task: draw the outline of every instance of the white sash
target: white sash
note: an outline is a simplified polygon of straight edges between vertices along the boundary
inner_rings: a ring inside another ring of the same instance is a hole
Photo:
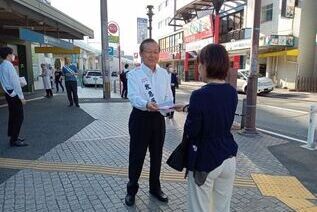
[[[144,72],[143,70],[139,70],[143,73],[143,76],[141,78],[141,83],[145,93],[147,96],[150,102],[152,102],[156,103],[156,101],[154,93],[152,89],[152,85],[148,77]]]
[[[67,71],[73,75],[75,75],[75,72],[67,66],[66,65],[64,66]]]

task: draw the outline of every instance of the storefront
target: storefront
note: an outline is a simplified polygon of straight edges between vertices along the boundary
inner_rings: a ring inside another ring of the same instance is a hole
[[[52,53],[44,53],[38,54],[35,49],[38,47],[58,47],[64,49],[73,49],[74,47],[70,40],[75,39],[83,39],[84,35],[93,38],[93,31],[80,23],[64,14],[48,4],[42,3],[36,0],[11,0],[10,2],[7,0],[0,0],[0,8],[1,12],[0,17],[0,23],[6,23],[1,25],[0,30],[0,46],[9,46],[13,48],[18,59],[14,62],[15,66],[20,76],[24,76],[26,78],[28,85],[22,89],[26,92],[30,92],[40,88],[40,81],[38,77],[40,75],[39,64],[41,63],[54,64]]]
[[[213,43],[213,28],[211,15],[207,15],[198,19],[195,19],[189,23],[183,26],[184,32],[184,40],[186,53],[184,63],[184,71],[185,81],[192,81],[190,80],[199,81],[200,79],[198,69],[197,56],[200,50],[205,46],[209,44]]]

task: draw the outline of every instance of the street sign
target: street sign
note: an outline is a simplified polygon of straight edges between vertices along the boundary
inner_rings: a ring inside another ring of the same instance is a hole
[[[112,34],[114,34],[118,32],[118,26],[114,23],[109,23],[108,26],[108,31]]]
[[[117,36],[109,35],[108,37],[109,43],[119,43],[119,36]]]
[[[110,56],[114,56],[114,48],[112,47],[108,47],[108,55]]]

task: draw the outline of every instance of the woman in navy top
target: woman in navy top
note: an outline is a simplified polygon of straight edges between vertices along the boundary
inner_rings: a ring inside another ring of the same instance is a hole
[[[188,152],[188,161],[187,165],[188,175],[188,183],[189,211],[230,212],[230,203],[232,192],[235,173],[236,162],[235,158],[238,147],[230,131],[233,122],[238,100],[236,90],[229,84],[224,81],[226,77],[229,69],[229,62],[228,53],[222,45],[214,44],[209,44],[202,49],[198,57],[199,67],[199,73],[206,85],[192,93],[188,109],[188,114],[183,131],[190,141]],[[176,110],[185,110],[187,108],[177,105]]]

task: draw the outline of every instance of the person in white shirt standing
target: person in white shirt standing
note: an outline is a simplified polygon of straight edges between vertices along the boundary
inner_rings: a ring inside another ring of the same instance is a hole
[[[13,54],[13,50],[9,47],[2,47],[0,50],[0,56],[4,61],[0,64],[0,82],[5,93],[5,97],[8,104],[9,113],[8,130],[8,137],[10,137],[10,145],[13,146],[19,146],[17,147],[27,146],[23,138],[19,138],[20,131],[23,121],[24,116],[23,113],[23,104],[25,104],[24,96],[22,90],[20,83],[19,77],[12,63],[15,59],[15,55]]]
[[[150,177],[149,181],[150,193],[161,202],[168,202],[168,196],[161,190],[160,177],[162,154],[166,128],[165,127],[165,120],[163,115],[167,115],[161,111],[159,106],[167,102],[173,102],[173,97],[170,84],[170,78],[166,70],[158,66],[159,55],[160,49],[158,43],[152,39],[146,39],[141,43],[139,51],[140,55],[143,60],[141,66],[133,70],[128,73],[128,97],[133,107],[129,120],[130,147],[129,156],[129,181],[127,185],[127,194],[125,198],[126,205],[131,206],[135,204],[135,196],[139,187],[138,182],[142,169],[147,149],[149,147],[150,157]]]

